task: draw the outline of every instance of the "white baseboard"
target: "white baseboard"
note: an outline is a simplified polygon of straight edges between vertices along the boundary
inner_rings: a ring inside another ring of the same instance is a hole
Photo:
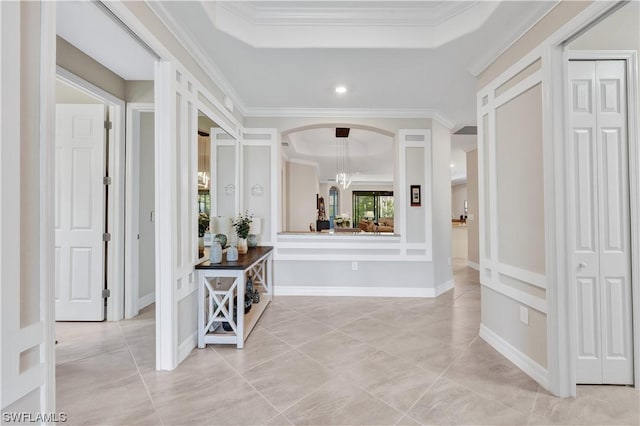
[[[137,302],[137,309],[140,310],[146,307],[155,302],[155,291],[144,296],[139,298]]]
[[[454,283],[453,279],[452,279],[448,281],[442,284],[441,284],[435,288],[434,296],[432,297],[437,297],[446,292],[454,288]]]
[[[546,389],[548,389],[548,371],[543,367],[516,348],[497,334],[482,324],[480,324],[479,336],[490,345],[515,365]]]
[[[416,288],[396,287],[364,287],[342,286],[286,286],[278,285],[274,286],[274,296],[344,296],[367,297],[414,297],[433,298],[447,291],[453,287],[453,281],[449,281],[435,288],[428,288],[420,287]]]
[[[177,362],[178,366],[191,352],[197,345],[197,332],[195,332],[188,337],[179,345],[177,355],[178,357]]]
[[[469,260],[468,259],[466,265],[471,268],[478,271],[480,270],[480,265],[477,263],[473,262]]]

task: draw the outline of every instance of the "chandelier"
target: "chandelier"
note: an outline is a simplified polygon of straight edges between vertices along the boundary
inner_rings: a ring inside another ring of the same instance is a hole
[[[347,140],[346,138],[336,138],[336,183],[342,186],[343,189],[347,189],[351,184]]]

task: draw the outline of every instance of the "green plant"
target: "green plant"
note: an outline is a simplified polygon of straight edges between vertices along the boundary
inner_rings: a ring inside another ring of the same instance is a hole
[[[200,211],[198,219],[198,233],[199,237],[204,237],[204,236],[206,232],[209,227],[210,220],[209,216],[205,213]]]
[[[250,230],[250,226],[252,222],[253,218],[253,214],[249,215],[246,210],[245,213],[240,215],[234,220],[233,225],[239,238],[243,238],[244,239],[248,238]]]

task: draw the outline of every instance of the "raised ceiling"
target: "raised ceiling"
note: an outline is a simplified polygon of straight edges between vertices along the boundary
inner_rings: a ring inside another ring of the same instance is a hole
[[[444,44],[479,28],[498,6],[498,2],[458,1],[340,1],[309,1],[297,2],[275,1],[219,1],[205,3],[203,7],[217,28],[254,47],[267,48],[433,48]]]
[[[351,179],[355,182],[393,182],[394,160],[393,139],[388,135],[365,129],[352,128],[348,138],[335,138],[335,127],[304,129],[284,136],[283,140],[284,144],[283,151],[288,159],[317,167],[319,181],[330,181],[335,179],[337,173],[342,171],[343,146],[346,146],[347,163],[344,171],[351,174]]]
[[[156,1],[148,4],[211,74],[215,75],[222,88],[246,116],[297,115],[366,115],[420,117],[435,117],[452,128],[476,124],[476,75],[493,59],[554,6],[556,1],[445,2],[441,1],[330,1],[172,2]],[[348,93],[339,96],[333,91],[337,84],[347,85]]]

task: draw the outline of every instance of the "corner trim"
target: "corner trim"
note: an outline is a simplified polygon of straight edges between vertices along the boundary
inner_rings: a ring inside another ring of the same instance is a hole
[[[142,297],[138,298],[137,307],[138,310],[140,310],[154,303],[155,303],[155,292],[152,292]]]
[[[542,366],[519,350],[493,331],[483,324],[480,324],[479,336],[497,351],[546,389],[548,388],[548,371]]]
[[[418,288],[396,287],[364,287],[342,286],[286,286],[278,285],[274,286],[274,296],[336,296],[359,297],[409,297],[434,298],[453,288],[453,281],[451,280],[435,288],[416,287]]]
[[[177,360],[177,366],[184,361],[191,352],[197,345],[197,331],[196,331],[185,339],[178,347]]]
[[[454,288],[454,283],[453,279],[451,279],[435,287],[435,296],[433,297],[437,297],[450,290]]]

